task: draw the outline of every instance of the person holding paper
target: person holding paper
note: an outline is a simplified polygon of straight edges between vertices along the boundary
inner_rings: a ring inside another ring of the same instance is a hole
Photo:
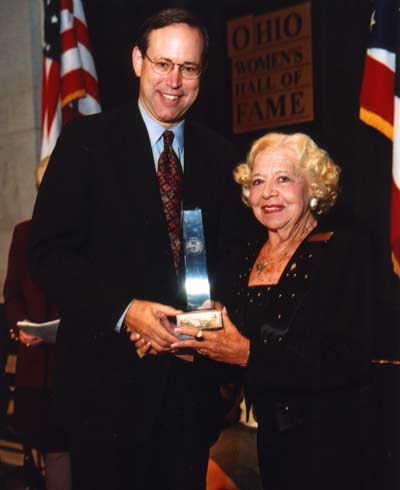
[[[31,226],[31,220],[19,223],[15,226],[9,252],[7,273],[3,291],[5,312],[11,337],[18,341],[16,372],[16,383],[14,414],[13,418],[16,431],[22,435],[27,458],[31,456],[31,448],[37,448],[45,453],[46,477],[47,490],[70,490],[71,486],[67,436],[59,425],[59,421],[52,411],[52,396],[55,361],[55,346],[44,342],[39,337],[24,333],[17,325],[19,321],[27,320],[37,323],[41,323],[59,318],[59,310],[32,278],[28,270],[27,259],[28,238]],[[36,173],[36,183],[39,187],[47,162],[39,164]]]

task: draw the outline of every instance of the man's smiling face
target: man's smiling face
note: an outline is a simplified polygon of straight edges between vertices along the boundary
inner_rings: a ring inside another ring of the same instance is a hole
[[[189,63],[200,64],[203,47],[203,39],[199,30],[181,23],[154,30],[150,33],[148,42],[147,57],[135,46],[132,55],[133,68],[136,74],[140,79],[140,85],[139,98],[148,113],[157,121],[166,128],[171,127],[184,118],[185,114],[197,98],[201,79],[187,79],[183,78],[179,67],[175,65],[170,73],[163,75],[155,73],[148,58],[152,60],[161,59],[168,59],[177,64]]]

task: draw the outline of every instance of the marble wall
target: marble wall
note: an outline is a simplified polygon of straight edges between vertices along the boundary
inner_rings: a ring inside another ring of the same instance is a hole
[[[8,251],[14,225],[18,222],[30,218],[36,193],[34,176],[35,168],[39,160],[40,132],[41,49],[42,39],[41,28],[42,4],[41,0],[7,0],[0,2],[0,166],[0,292],[1,300],[7,264]]]

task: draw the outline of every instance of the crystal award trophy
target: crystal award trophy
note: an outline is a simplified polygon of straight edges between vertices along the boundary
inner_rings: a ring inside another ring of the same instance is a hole
[[[176,321],[178,326],[183,326],[196,327],[200,329],[209,330],[219,329],[223,327],[221,312],[215,309],[211,309],[210,287],[207,269],[205,244],[201,209],[183,210],[183,239],[185,266],[185,276],[186,274],[185,286],[187,301],[187,312],[177,315]]]

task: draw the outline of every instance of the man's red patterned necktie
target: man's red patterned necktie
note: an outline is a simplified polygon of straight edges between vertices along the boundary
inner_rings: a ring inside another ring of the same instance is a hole
[[[162,201],[168,229],[175,268],[178,272],[180,251],[181,245],[181,206],[183,187],[183,174],[181,165],[177,156],[172,147],[174,135],[172,131],[167,130],[163,133],[164,145],[164,149],[160,156],[158,163],[157,177],[158,177]]]

